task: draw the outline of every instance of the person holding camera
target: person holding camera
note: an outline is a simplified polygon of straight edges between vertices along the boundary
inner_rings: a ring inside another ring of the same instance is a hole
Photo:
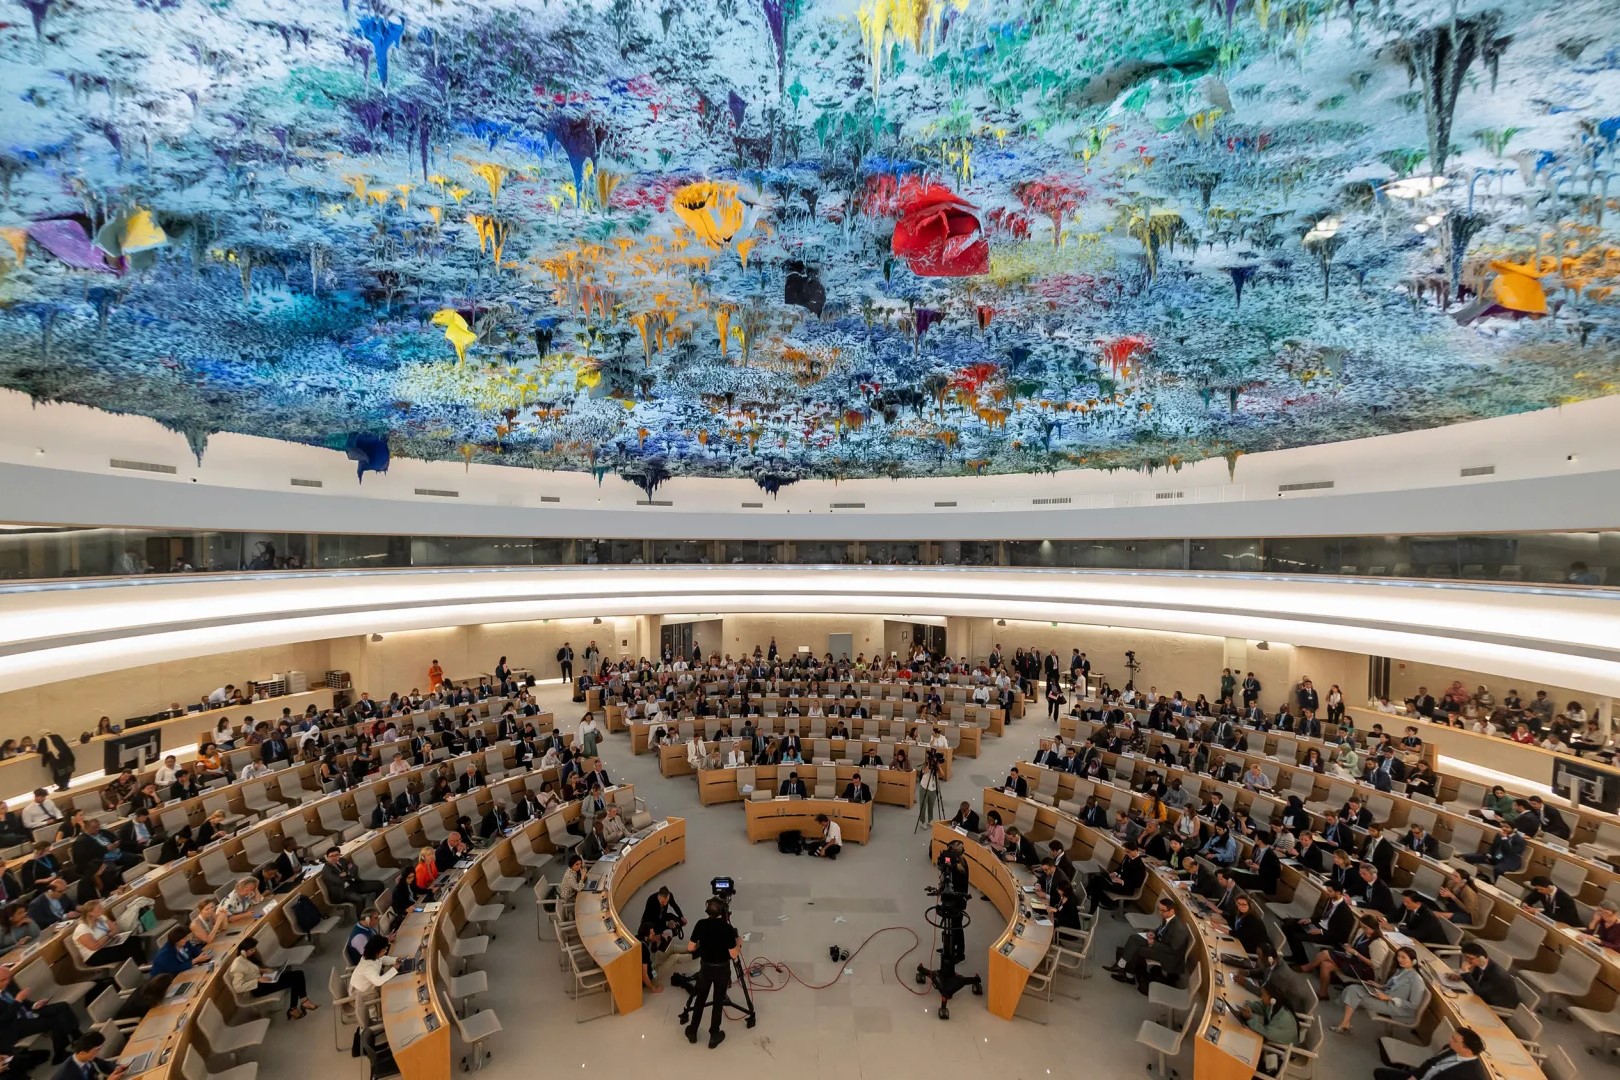
[[[706,917],[698,921],[692,929],[687,951],[697,955],[699,969],[692,995],[692,1013],[685,1033],[689,1042],[695,1043],[705,1005],[711,1004],[709,1049],[717,1048],[726,1036],[721,1028],[725,996],[730,985],[732,961],[740,956],[740,937],[728,921],[726,904],[718,898],[711,898],[706,905]]]

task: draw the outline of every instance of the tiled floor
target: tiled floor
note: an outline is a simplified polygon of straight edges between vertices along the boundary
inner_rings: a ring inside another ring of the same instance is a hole
[[[746,937],[744,954],[751,962],[788,964],[796,979],[778,991],[755,990],[758,1026],[727,1021],[728,1042],[715,1051],[687,1044],[676,1021],[685,995],[672,987],[634,1014],[574,1023],[575,1004],[563,994],[554,946],[537,940],[532,896],[520,892],[483,963],[491,990],[474,1004],[496,1010],[504,1029],[488,1043],[494,1054],[483,1073],[490,1080],[548,1074],[645,1075],[667,1080],[725,1075],[820,1077],[826,1080],[907,1077],[1019,1080],[1089,1073],[1099,1065],[1110,1075],[1144,1074],[1150,1055],[1134,1041],[1142,1020],[1157,1019],[1135,990],[1099,976],[1086,980],[1082,996],[1029,1010],[1047,1022],[1021,1018],[1009,1024],[987,1014],[982,998],[960,995],[947,1022],[935,1016],[936,998],[920,993],[912,975],[932,949],[924,888],[935,880],[914,811],[876,806],[871,845],[848,845],[836,863],[780,855],[772,844],[748,845],[740,803],[702,808],[691,778],[663,779],[652,756],[632,757],[626,736],[613,736],[604,755],[611,774],[632,781],[655,815],[688,818],[688,861],[661,877],[695,922],[714,875],[731,875],[739,885],[733,920]],[[336,1051],[330,1008],[296,1023],[277,1019],[259,1057],[261,1080],[363,1077],[364,1063]],[[1031,716],[1012,725],[1004,739],[984,738],[984,757],[963,762],[944,795],[947,807],[1000,779],[1010,763],[1031,753],[1046,721]],[[1329,1080],[1369,1077],[1378,1060],[1370,1027],[1348,1040],[1329,1033],[1319,1077]],[[983,973],[986,950],[1004,924],[989,902],[974,900],[965,971]],[[1584,1053],[1584,1031],[1549,1021],[1549,1039],[1567,1044],[1577,1064],[1608,1072]],[[580,711],[555,683],[541,691],[566,730],[576,722]],[[310,986],[324,988],[338,949],[335,935],[309,967]],[[1104,963],[1127,932],[1124,922],[1105,922],[1093,958]],[[828,960],[832,944],[859,953],[841,965]],[[768,970],[761,978],[780,987],[786,978]],[[631,901],[631,921],[638,917],[644,894]],[[581,1004],[587,1014],[601,1009],[601,998]],[[1183,1076],[1191,1076],[1190,1054],[1181,1061]]]

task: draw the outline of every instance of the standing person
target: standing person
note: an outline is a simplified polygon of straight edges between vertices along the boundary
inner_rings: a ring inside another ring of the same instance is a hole
[[[716,1048],[724,1041],[725,1033],[721,1028],[724,1000],[731,981],[731,964],[740,954],[739,936],[728,920],[728,907],[720,898],[711,898],[706,905],[706,917],[694,925],[687,951],[698,956],[699,968],[692,996],[691,1016],[685,1031],[688,1041],[695,1044],[705,1005],[712,1001],[708,1048]]]
[[[61,735],[48,731],[39,741],[38,746],[43,765],[50,772],[59,792],[68,790],[74,771],[76,763],[75,755],[67,742]]]
[[[565,642],[557,651],[556,657],[561,673],[561,680],[566,683],[572,680],[574,653],[569,642]]]
[[[1045,696],[1047,702],[1049,718],[1053,723],[1058,723],[1062,706],[1067,702],[1055,677],[1055,672],[1054,677],[1048,683]]]
[[[597,749],[602,730],[591,712],[586,712],[579,724],[577,732],[583,753],[588,759],[597,756]]]
[[[940,757],[937,751],[929,749],[924,751],[925,755],[924,763],[917,769],[918,779],[919,807],[918,816],[914,829],[914,833],[925,823],[930,825],[942,816],[941,810]]]

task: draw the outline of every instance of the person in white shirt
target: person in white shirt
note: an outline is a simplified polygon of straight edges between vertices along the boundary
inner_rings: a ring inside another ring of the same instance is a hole
[[[931,747],[939,749],[945,749],[949,747],[948,739],[941,728],[936,727],[930,742]]]
[[[816,821],[824,828],[821,840],[814,843],[809,853],[814,856],[835,860],[841,850],[842,842],[841,829],[838,823],[824,814],[817,814]]]
[[[64,816],[51,799],[47,790],[42,788],[34,790],[33,801],[21,811],[21,818],[24,825],[32,831],[62,821]]]
[[[238,780],[249,780],[270,775],[272,770],[260,760],[252,760],[238,774]]]
[[[209,694],[207,700],[208,704],[215,706],[222,706],[228,704],[236,688],[230,683],[215,690]]]
[[[234,919],[247,915],[264,899],[259,890],[256,877],[246,876],[238,879],[232,890],[221,902],[221,906],[228,916]]]
[[[734,741],[725,761],[725,767],[730,768],[742,767],[747,765],[747,755],[743,741],[739,739]]]
[[[411,765],[404,754],[397,754],[391,761],[386,775],[393,776],[398,776],[407,773],[411,770]]]
[[[362,958],[351,973],[349,985],[350,992],[362,1006],[374,998],[380,988],[398,974],[395,959],[385,955],[390,945],[386,936],[379,934],[367,940]]]

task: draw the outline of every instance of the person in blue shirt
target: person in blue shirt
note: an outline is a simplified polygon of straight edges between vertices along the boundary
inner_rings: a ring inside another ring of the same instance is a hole
[[[1239,853],[1239,847],[1226,825],[1216,825],[1213,834],[1203,847],[1200,853],[1211,861],[1220,866],[1231,866],[1236,863]]]
[[[348,936],[345,947],[345,956],[351,964],[358,964],[363,957],[366,944],[373,938],[379,935],[377,910],[373,907],[363,911]]]
[[[201,943],[191,939],[189,928],[184,925],[176,925],[167,933],[165,943],[156,953],[150,967],[150,975],[154,977],[162,975],[177,975],[189,970],[193,967],[197,957],[203,952]]]

